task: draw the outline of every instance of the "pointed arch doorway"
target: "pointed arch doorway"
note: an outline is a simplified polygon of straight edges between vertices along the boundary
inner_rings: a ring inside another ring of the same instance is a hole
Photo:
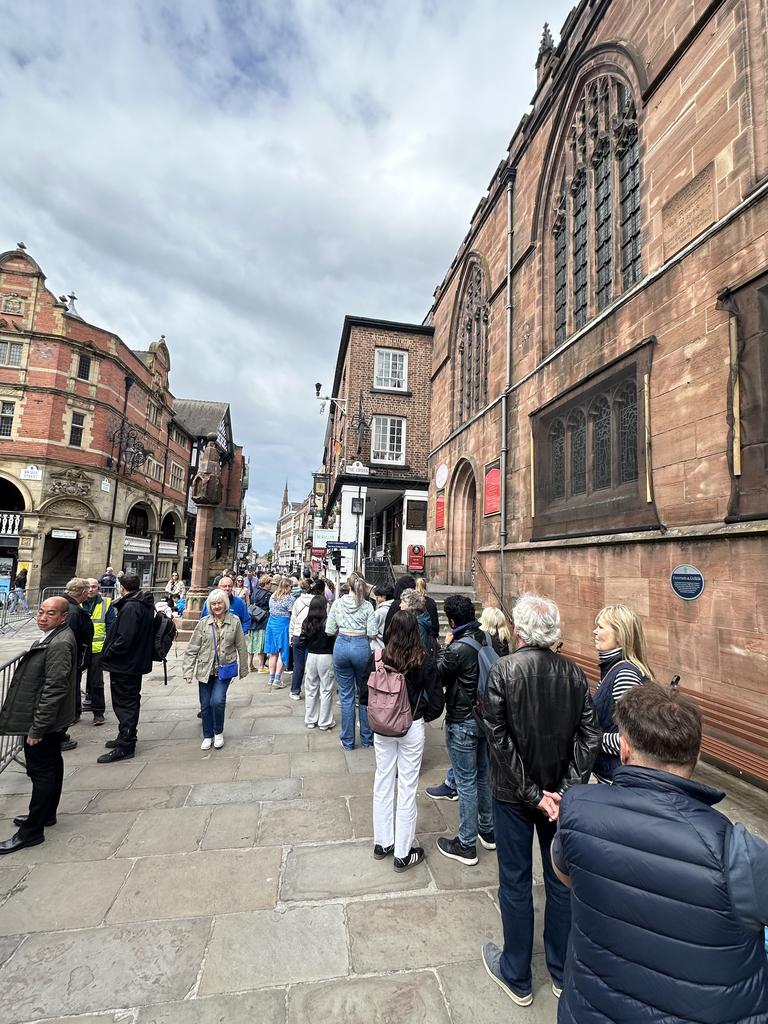
[[[449,549],[449,579],[452,584],[460,586],[472,586],[472,567],[477,547],[477,486],[475,474],[469,461],[464,460],[459,464],[454,478],[449,505],[450,522]]]

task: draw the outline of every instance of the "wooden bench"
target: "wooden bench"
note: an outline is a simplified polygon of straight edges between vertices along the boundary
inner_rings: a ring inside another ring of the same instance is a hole
[[[763,787],[768,786],[768,715],[755,708],[731,702],[689,690],[682,685],[679,690],[696,703],[702,712],[704,723],[704,733],[702,741],[702,756],[730,772],[742,776]],[[599,669],[594,658],[564,650],[567,655],[583,670],[593,691],[599,681]]]

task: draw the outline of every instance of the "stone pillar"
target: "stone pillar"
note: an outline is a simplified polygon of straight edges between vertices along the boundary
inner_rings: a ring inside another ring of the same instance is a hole
[[[178,639],[183,642],[188,641],[209,592],[208,576],[215,510],[222,498],[221,469],[215,434],[209,434],[207,444],[201,456],[198,471],[193,481],[192,499],[197,506],[197,513],[190,587],[187,592],[185,611],[180,625]]]

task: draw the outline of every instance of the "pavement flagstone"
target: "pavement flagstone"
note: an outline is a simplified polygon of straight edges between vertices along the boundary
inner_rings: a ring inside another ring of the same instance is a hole
[[[533,867],[538,926],[534,954],[534,1005],[519,1009],[487,977],[479,957],[482,943],[501,940],[495,853],[479,850],[479,865],[467,868],[438,855],[436,837],[456,833],[457,805],[425,798],[423,787],[441,781],[448,761],[439,725],[429,725],[418,805],[418,838],[428,852],[424,864],[404,874],[394,873],[391,860],[372,859],[372,750],[341,751],[337,731],[306,731],[302,703],[289,700],[287,689],[269,692],[263,676],[254,674],[231,686],[224,750],[200,751],[196,693],[180,679],[180,659],[171,656],[168,687],[158,671],[146,679],[136,758],[113,765],[96,765],[96,758],[116,729],[109,709],[105,727],[93,728],[88,715],[70,731],[79,747],[65,755],[66,776],[58,824],[46,831],[46,842],[0,860],[0,1024],[251,1024],[357,1024],[474,1024],[495,1021],[555,1024],[556,1008],[541,948],[541,865]],[[768,796],[705,766],[701,778],[730,792],[724,809],[764,836],[768,831]],[[13,765],[0,775],[0,839],[13,833],[12,816],[25,811],[30,785],[21,767]]]

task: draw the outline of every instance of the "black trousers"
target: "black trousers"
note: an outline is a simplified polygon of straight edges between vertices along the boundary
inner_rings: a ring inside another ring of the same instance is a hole
[[[118,722],[117,747],[131,752],[135,749],[140,709],[142,674],[128,674],[110,671],[110,687],[112,708]]]
[[[78,668],[76,674],[75,703],[75,719],[76,721],[80,719],[82,712],[82,702],[81,685],[83,670],[82,668]]]
[[[87,670],[85,694],[87,699],[92,705],[91,709],[94,714],[103,716],[105,711],[105,699],[103,671],[101,667],[101,652],[91,654],[91,660]]]
[[[45,822],[55,817],[61,795],[64,772],[64,765],[61,748],[64,733],[59,731],[46,734],[38,744],[29,745],[25,737],[24,750],[27,773],[32,782],[32,789],[27,822],[18,831],[23,838],[36,838],[43,835]]]

